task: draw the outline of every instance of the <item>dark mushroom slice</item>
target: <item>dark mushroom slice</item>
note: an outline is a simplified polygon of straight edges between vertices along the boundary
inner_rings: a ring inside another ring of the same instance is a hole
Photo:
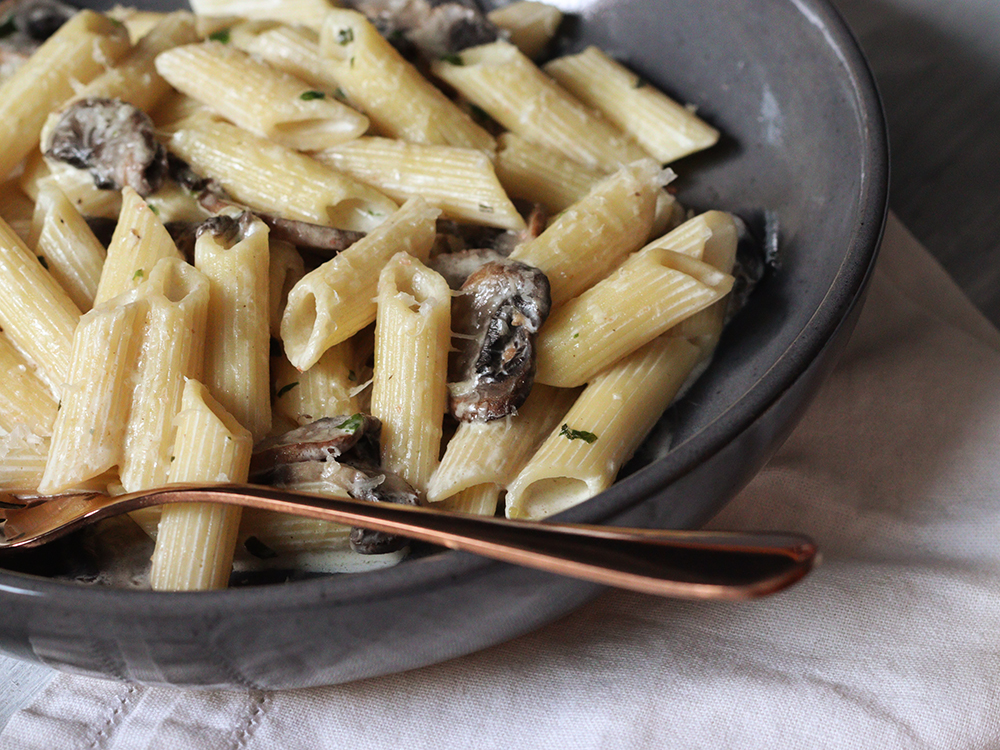
[[[145,112],[119,99],[88,98],[73,103],[62,113],[51,135],[45,156],[89,171],[98,189],[119,190],[128,185],[145,198],[162,186],[169,172],[165,147],[155,139],[153,122]]]
[[[433,60],[457,53],[466,48],[496,41],[502,34],[501,30],[488,20],[479,8],[472,2],[413,0],[355,0],[351,5],[366,16],[386,39],[405,56],[410,57],[414,47],[426,60]]]
[[[536,365],[535,339],[538,331],[548,315],[551,303],[549,283],[543,272],[531,266],[507,258],[488,261],[468,277],[453,301],[452,318],[455,352],[449,364],[449,407],[453,416],[460,421],[491,421],[513,414],[525,401],[533,384]]]
[[[400,477],[381,468],[379,464],[379,437],[382,424],[373,416],[357,414],[325,418],[260,443],[255,450],[251,464],[250,480],[295,489],[315,489],[319,486],[341,489],[357,500],[419,505],[419,494]],[[382,554],[400,549],[408,543],[406,539],[391,534],[355,527],[350,536],[352,548],[360,554]]]
[[[235,216],[223,214],[211,217],[198,225],[195,231],[195,240],[207,233],[212,234],[219,243],[227,247],[231,247],[239,242],[249,234],[250,228],[256,217],[250,211],[245,211]]]
[[[30,57],[39,46],[53,34],[78,10],[55,0],[21,0],[17,2],[0,2],[0,76],[7,78]]]

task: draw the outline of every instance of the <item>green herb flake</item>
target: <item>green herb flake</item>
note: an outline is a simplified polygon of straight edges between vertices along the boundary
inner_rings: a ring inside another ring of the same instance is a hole
[[[171,463],[175,461],[176,457],[174,456],[170,456],[170,459],[169,459]]]
[[[340,87],[337,87],[334,92],[334,96],[339,99],[346,100],[347,96],[346,92]]]
[[[49,266],[47,261],[45,257],[41,255],[38,255],[37,257],[40,263],[44,269],[49,270]]]
[[[356,57],[352,56],[349,61],[349,66],[352,70],[353,69],[355,64],[355,58]]]
[[[291,390],[295,387],[299,385],[298,381],[287,384],[277,391],[276,397],[280,398]]]
[[[320,91],[313,90],[309,90],[302,93],[299,98],[304,101],[308,101],[321,99],[325,99],[325,93]]]
[[[640,75],[636,80],[634,84],[634,88],[638,89],[647,86],[648,82],[643,78]]]
[[[354,41],[354,33],[352,27],[347,27],[338,31],[336,39],[337,43],[344,46]]]
[[[483,213],[490,214],[494,213],[494,208],[487,204],[480,203],[478,206],[478,210]]]
[[[134,273],[133,278],[133,280],[136,280],[144,278],[144,271],[143,269],[139,269]]]
[[[160,214],[159,208],[154,205],[150,204],[149,203],[149,207],[151,211],[154,215],[159,216]]]
[[[231,32],[229,28],[227,28],[215,32],[209,35],[208,39],[225,44],[229,44],[231,37]]]
[[[580,430],[571,429],[565,422],[561,427],[559,435],[571,440],[581,439],[590,445],[598,439],[594,433]]]
[[[442,56],[441,61],[457,66],[464,66],[464,62],[461,56],[453,53],[449,53]]]
[[[248,553],[259,559],[269,559],[277,557],[278,553],[260,540],[255,536],[249,536],[244,542],[244,546]]]
[[[353,434],[361,427],[363,420],[363,414],[357,413],[348,418],[335,427]]]
[[[17,30],[13,15],[6,18],[0,25],[0,38],[5,38],[14,34]]]

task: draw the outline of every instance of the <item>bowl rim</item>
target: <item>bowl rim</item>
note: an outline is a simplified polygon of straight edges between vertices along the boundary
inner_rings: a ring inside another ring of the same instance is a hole
[[[854,34],[830,0],[790,0],[798,12],[821,31],[829,47],[839,55],[861,121],[863,178],[860,185],[858,223],[827,293],[804,327],[772,364],[737,399],[661,459],[618,482],[599,496],[605,501],[595,506],[592,499],[555,517],[562,522],[610,523],[650,495],[634,491],[640,486],[653,492],[678,480],[725,447],[773,406],[799,379],[839,330],[852,309],[859,303],[872,274],[888,212],[889,148],[886,120],[875,78]],[[0,598],[40,604],[56,600],[63,609],[85,605],[92,613],[119,614],[141,611],[152,616],[218,616],[242,608],[280,610],[323,601],[327,606],[377,597],[383,599],[412,592],[415,587],[443,588],[467,576],[484,574],[486,568],[507,565],[468,553],[446,551],[361,575],[331,575],[282,583],[200,592],[167,592],[90,586],[0,568]],[[708,513],[717,512],[728,499]],[[847,276],[850,284],[839,283]]]

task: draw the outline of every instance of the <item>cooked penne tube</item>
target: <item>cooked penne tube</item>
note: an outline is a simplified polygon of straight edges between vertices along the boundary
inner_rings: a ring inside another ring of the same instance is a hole
[[[495,149],[494,139],[462,110],[407,62],[362,14],[352,10],[338,9],[327,14],[320,37],[320,51],[350,101],[368,115],[375,130],[381,135],[417,143],[446,145],[490,151]]]
[[[510,257],[538,268],[549,278],[553,308],[578,295],[608,273],[630,253],[642,246],[648,236],[653,219],[657,196],[663,182],[659,166],[649,159],[624,168],[597,184],[587,195],[556,218],[540,236],[517,247]]]
[[[585,197],[604,175],[598,170],[587,167],[553,150],[525,140],[509,132],[499,136],[495,168],[498,179],[509,195],[542,204],[554,215],[564,210]]]
[[[132,389],[148,304],[131,293],[90,310],[81,318],[73,339],[71,364],[67,374],[53,431],[52,446],[39,489],[42,494],[55,494],[98,476],[119,465],[123,455],[123,439],[131,406]]]
[[[13,492],[36,492],[44,471],[49,449],[49,440],[39,436],[23,425],[0,437],[0,491]]]
[[[720,211],[708,211],[690,219],[663,236],[650,242],[643,250],[661,248],[692,257],[705,262],[725,273],[731,273],[735,264],[738,236],[736,224],[731,214]]]
[[[27,154],[38,145],[41,129],[50,112],[74,94],[74,82],[87,83],[122,56],[129,48],[127,31],[121,24],[91,10],[81,10],[55,32],[0,88],[0,179],[8,176]]]
[[[203,503],[182,503],[165,506],[160,517],[150,573],[153,590],[186,591],[226,588],[230,576],[241,512],[240,507]],[[250,433],[212,397],[205,386],[194,380],[188,380],[183,391],[182,408],[177,420],[177,432],[170,481],[177,482],[221,483],[247,481],[253,442]]]
[[[556,58],[545,65],[544,70],[581,101],[603,113],[608,119],[637,141],[648,153],[664,164],[712,146],[718,141],[719,132],[696,116],[692,111],[671,99],[637,75],[612,59],[595,47],[591,46],[578,54]]]
[[[608,488],[671,401],[700,357],[700,350],[683,338],[664,336],[653,340],[612,367],[589,384],[566,415],[560,427],[552,432],[506,491],[506,515],[511,518],[541,519],[570,508]]]
[[[447,404],[447,363],[451,332],[451,292],[444,278],[409,254],[399,253],[381,271],[378,287],[378,312],[375,335],[375,358],[371,413],[381,421],[382,466],[401,477],[420,493],[425,492],[440,455],[443,419]]]
[[[375,320],[378,275],[389,260],[397,253],[404,252],[420,260],[426,260],[436,237],[436,220],[441,211],[431,207],[420,197],[408,201],[382,225],[301,279],[290,291],[281,326],[281,337],[289,360],[301,371],[314,365],[328,348],[347,339]]]
[[[326,417],[356,413],[360,411],[354,390],[358,384],[354,368],[354,355],[352,343],[349,339],[328,349],[316,363],[305,371],[300,372],[284,357],[278,357],[273,379],[275,396],[274,409],[298,426]]]
[[[48,181],[54,181],[60,189],[83,216],[96,218],[117,219],[122,203],[121,192],[114,190],[104,190],[97,188],[89,171],[76,168],[66,163],[46,159],[40,150],[35,150],[27,156],[23,163],[23,170],[18,181],[23,191],[36,201],[40,191],[40,185]]]
[[[276,69],[240,50],[219,42],[210,41],[176,47],[159,55],[156,61],[156,70],[179,91],[201,102],[212,110],[244,129],[293,149],[315,151],[349,141],[363,134],[368,128],[368,118],[321,91],[312,90],[308,83]]]
[[[249,133],[227,123],[198,119],[189,121],[170,138],[169,149],[186,161],[198,174],[216,179],[234,199],[255,209],[290,219],[363,232],[370,232],[395,210],[396,204],[375,189],[339,173],[309,157]]]
[[[618,360],[665,332],[674,325],[723,298],[732,289],[733,277],[704,262],[661,248],[651,248],[633,255],[609,276],[553,313],[540,333],[537,342],[537,382],[564,387],[572,387],[582,385]]]
[[[32,225],[33,240],[30,244],[36,247],[39,258],[44,258],[49,271],[60,284],[77,307],[84,312],[90,309],[93,305],[106,255],[106,250],[96,237],[83,217],[54,181],[47,180],[40,183]]]
[[[525,223],[498,180],[491,160],[483,151],[448,146],[416,144],[398,140],[366,137],[314,154],[318,160],[373,186],[399,202],[420,196],[431,205],[440,208],[445,216],[457,221],[514,230],[524,229]]]
[[[501,489],[497,484],[481,484],[464,489],[442,501],[437,507],[442,510],[477,515],[491,516],[495,514],[498,506]]]
[[[128,32],[129,38],[134,45],[154,28],[167,14],[162,12],[152,11],[142,11],[135,8],[120,6],[115,6],[106,13],[109,17],[124,24]]]
[[[458,90],[461,95],[484,110],[504,127],[529,141],[551,148],[589,167],[609,172],[647,156],[645,152],[618,129],[588,109],[546,75],[513,45],[503,41],[466,49],[454,60],[435,61],[432,65],[433,73]]]
[[[327,93],[334,93],[340,98],[346,98],[346,92],[338,91],[339,81],[331,71],[320,53],[319,34],[312,28],[282,24],[277,22],[258,21],[238,24],[230,29],[230,44],[266,62],[274,68],[290,74]]]
[[[159,54],[177,45],[190,43],[196,40],[194,17],[188,12],[175,12],[162,17],[152,29],[128,51],[114,67],[109,68],[72,96],[65,105],[48,116],[43,127],[40,140],[46,151],[50,133],[68,104],[79,100],[96,98],[121,99],[144,111],[149,111],[169,93],[171,87],[154,69],[154,60]]]
[[[350,550],[349,538],[351,530],[350,526],[249,508],[243,511],[240,525],[239,536],[245,547],[253,548],[253,543],[246,544],[246,540],[251,537],[268,549],[276,553],[291,553],[303,551],[317,551],[339,549]],[[323,494],[330,494],[330,483],[324,483]],[[345,491],[340,499],[350,499]],[[316,491],[310,488],[303,488],[302,491]]]
[[[430,479],[427,490],[427,500],[433,503],[443,502],[457,494],[480,485],[493,485],[505,487],[511,482],[543,440],[561,420],[579,393],[577,390],[558,389],[536,383],[517,414],[489,422],[461,422],[455,434],[449,441],[440,464]]]
[[[533,0],[519,0],[491,11],[487,15],[487,19],[495,25],[507,32],[509,42],[518,48],[524,55],[533,60],[539,57],[550,44],[563,18],[562,11],[555,6]]]
[[[4,334],[0,331],[0,370],[6,374],[3,387],[0,391],[0,428],[9,433],[19,425],[22,425],[35,435],[42,436],[51,436],[57,410],[57,402],[47,386],[35,373],[35,369]]]
[[[32,223],[34,212],[34,205],[31,198],[23,191],[16,180],[11,180],[0,185],[0,216],[29,247],[34,247],[35,243],[32,240]]]
[[[141,196],[129,186],[122,189],[122,207],[116,227],[109,246],[94,300],[96,306],[139,286],[161,259],[181,257],[172,239],[160,220]]]
[[[34,362],[48,385],[58,394],[69,375],[74,333],[80,318],[80,312],[66,293],[12,229],[0,218],[0,328],[20,350]]]
[[[205,346],[204,382],[214,396],[252,435],[255,442],[269,434],[271,418],[269,359],[269,259],[268,228],[258,219],[243,214],[233,219],[235,236],[209,231],[202,233],[195,242],[195,266],[210,280],[208,318],[211,322],[207,332]]]
[[[192,0],[191,7],[200,16],[236,16],[257,19],[277,19],[288,23],[299,24],[318,28],[322,24],[325,14],[337,6],[329,0]]]
[[[289,243],[272,239],[269,243],[269,329],[272,337],[280,339],[280,324],[290,290],[305,274],[304,261],[295,247]]]
[[[178,259],[166,258],[158,262],[145,282],[136,290],[136,297],[145,301],[148,307],[128,420],[124,436],[124,449],[119,473],[122,486],[128,493],[167,484],[170,472],[175,418],[180,409],[185,379],[200,379],[202,375],[206,323],[209,303],[209,280],[195,268]]]

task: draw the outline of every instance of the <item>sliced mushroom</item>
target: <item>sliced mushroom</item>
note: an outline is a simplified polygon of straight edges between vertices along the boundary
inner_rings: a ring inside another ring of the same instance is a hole
[[[152,120],[141,110],[119,99],[89,98],[74,102],[64,111],[53,130],[46,156],[89,171],[99,189],[119,190],[127,185],[143,196],[148,196],[162,185],[168,174],[166,150],[155,138]]]
[[[224,214],[211,217],[200,224],[194,232],[195,240],[207,233],[212,234],[221,245],[231,247],[246,237],[250,232],[250,228],[256,217],[251,212],[245,211],[235,216]]]
[[[525,402],[533,383],[536,365],[535,340],[538,331],[548,315],[551,302],[548,278],[539,270],[526,264],[500,257],[487,261],[465,280],[453,302],[452,319],[456,350],[449,367],[449,405],[452,416],[461,421],[491,421],[513,414]]]
[[[0,3],[0,52],[0,80],[5,79],[14,73],[31,55],[38,47],[61,27],[78,10],[70,6],[55,0],[23,0],[11,2]]]
[[[471,2],[412,0],[354,0],[353,7],[368,17],[383,36],[406,56],[413,46],[426,59],[431,60],[456,53],[466,48],[496,41],[503,33]]]
[[[324,486],[339,489],[360,500],[413,505],[419,505],[419,494],[397,475],[381,470],[379,459],[379,438],[381,423],[373,416],[357,414],[322,419],[260,443],[253,454],[250,480],[288,488],[313,489]],[[354,527],[350,537],[352,548],[360,554],[382,554],[400,549],[406,545],[406,540],[395,535]]]
[[[469,250],[491,249],[503,257],[508,256],[517,246],[538,236],[546,229],[548,214],[545,208],[539,204],[528,204],[519,208],[526,217],[526,228],[518,231],[478,225],[461,224],[449,219],[438,219],[437,226],[439,254],[459,252]]]

